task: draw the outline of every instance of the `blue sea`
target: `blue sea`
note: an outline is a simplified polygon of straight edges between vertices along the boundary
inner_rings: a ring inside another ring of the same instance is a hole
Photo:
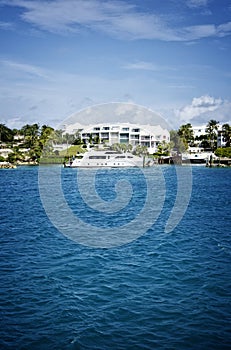
[[[0,349],[65,349],[69,350],[78,349],[177,349],[231,349],[231,195],[231,168],[208,168],[201,166],[192,166],[192,189],[189,181],[183,177],[184,193],[179,197],[183,204],[185,193],[191,194],[183,216],[170,232],[166,232],[166,224],[176,203],[179,181],[175,166],[161,166],[156,173],[149,169],[140,172],[136,169],[114,169],[98,171],[94,176],[96,192],[103,203],[108,203],[108,209],[118,194],[115,189],[116,183],[120,181],[122,193],[131,199],[121,197],[113,211],[101,211],[83,200],[76,180],[78,169],[61,169],[57,166],[44,166],[43,172],[48,178],[42,185],[53,211],[44,205],[39,177],[39,167],[22,166],[16,169],[0,171],[0,315]],[[67,209],[63,208],[55,190],[57,183],[51,182],[58,169],[60,173],[60,182],[63,193],[63,200],[74,217],[80,217],[88,226],[75,226],[76,239],[71,236],[71,229]],[[106,247],[100,235],[93,240],[86,227],[95,227],[96,233],[106,229],[114,230],[114,238],[120,228],[129,241],[114,241]],[[147,183],[144,176],[155,178],[155,185],[147,202]],[[147,203],[152,204],[143,217],[138,214]],[[84,176],[85,181],[93,175],[90,169]],[[89,197],[93,187],[90,179],[89,186]],[[60,219],[56,223],[52,212]],[[131,222],[137,223],[133,232]],[[179,218],[184,210],[179,207]],[[123,200],[124,208],[118,207]],[[158,186],[163,190],[159,193]],[[158,210],[153,210],[156,204]]]

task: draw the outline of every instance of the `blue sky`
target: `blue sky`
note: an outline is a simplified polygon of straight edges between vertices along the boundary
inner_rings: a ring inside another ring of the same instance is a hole
[[[0,61],[0,121],[11,127],[20,127],[26,123],[38,122],[55,126],[77,111],[91,105],[112,102],[130,102],[147,107],[162,114],[167,121],[175,128],[184,123],[190,122],[194,125],[202,124],[211,119],[216,119],[222,123],[231,121],[231,0],[225,0],[106,0],[0,0],[0,38],[1,42]]]

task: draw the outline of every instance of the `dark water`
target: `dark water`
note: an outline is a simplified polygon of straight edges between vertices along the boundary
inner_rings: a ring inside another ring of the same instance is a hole
[[[52,224],[47,217],[40,200],[38,185],[38,168],[22,167],[15,170],[0,170],[1,193],[0,254],[0,349],[218,349],[231,349],[231,225],[230,215],[231,193],[230,185],[231,169],[210,169],[203,167],[193,167],[193,186],[191,199],[185,215],[179,224],[171,234],[164,234],[164,226],[174,203],[176,192],[176,176],[174,167],[163,167],[167,193],[163,209],[155,225],[145,234],[128,244],[109,249],[96,249],[81,245],[63,236]],[[74,204],[77,194],[73,180],[75,169],[68,169],[63,175],[63,186],[68,190],[66,196],[73,211],[78,211]],[[141,199],[129,204],[125,217],[137,215],[136,203],[143,205],[143,196],[137,196]],[[102,180],[109,184],[115,174],[115,169],[111,175],[107,172],[101,174]],[[134,178],[133,171],[128,172],[124,170],[123,176]],[[89,216],[100,224],[100,217],[94,217],[94,212],[90,212]],[[107,194],[102,187],[99,194],[106,199]],[[142,185],[135,189],[142,193]],[[116,225],[114,216],[112,225]],[[71,194],[75,193],[76,197],[72,198]]]

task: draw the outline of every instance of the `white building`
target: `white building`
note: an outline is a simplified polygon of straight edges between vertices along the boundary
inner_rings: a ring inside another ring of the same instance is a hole
[[[203,135],[206,135],[206,131],[207,125],[203,124],[205,125],[197,126],[192,126],[194,137],[194,138],[199,137]],[[218,129],[216,133],[217,133],[217,147],[224,147],[226,144],[225,138],[224,138],[222,130],[222,125],[218,125]],[[197,141],[198,145],[200,142],[201,141]]]
[[[224,132],[222,130],[222,126],[219,126],[218,130],[217,141],[217,147],[225,147],[226,145],[226,141],[224,136]]]
[[[7,159],[7,158],[11,152],[12,154],[13,152],[13,150],[8,148],[0,148],[0,156],[6,159]]]
[[[130,144],[134,147],[138,145],[147,147],[149,153],[152,154],[156,152],[159,144],[164,141],[167,143],[170,141],[170,135],[168,130],[163,128],[159,125],[154,126],[150,125],[144,125],[125,123],[104,123],[100,124],[97,124],[85,126],[80,127],[80,124],[78,129],[81,138],[83,142],[88,143],[91,141],[95,142],[104,143],[111,145],[116,144],[114,143]],[[64,132],[73,133],[77,132],[76,127],[70,130],[70,126]]]
[[[199,137],[206,134],[206,127],[208,127],[204,124],[205,125],[196,126],[192,126],[194,138]]]

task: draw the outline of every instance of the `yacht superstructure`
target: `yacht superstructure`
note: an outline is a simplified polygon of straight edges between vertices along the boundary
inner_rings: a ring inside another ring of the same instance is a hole
[[[123,153],[118,151],[108,150],[91,150],[84,153],[78,154],[74,157],[64,164],[64,167],[74,168],[81,167],[85,168],[100,167],[138,167],[136,166],[143,167],[143,158],[132,154],[133,153],[127,152]]]

